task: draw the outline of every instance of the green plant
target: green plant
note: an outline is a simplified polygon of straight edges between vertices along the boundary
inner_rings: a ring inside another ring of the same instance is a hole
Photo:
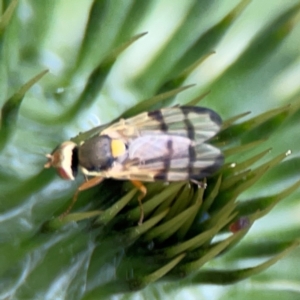
[[[177,1],[172,15],[169,1],[93,1],[89,6],[66,1],[14,1],[2,3],[1,34],[1,67],[2,107],[0,136],[1,244],[0,251],[1,297],[16,299],[87,299],[104,298],[143,288],[142,294],[160,297],[162,292],[170,294],[180,288],[208,283],[226,284],[235,282],[261,272],[298,245],[298,225],[293,214],[297,210],[298,157],[294,154],[281,163],[290,148],[293,154],[299,149],[297,123],[299,104],[299,90],[289,75],[298,70],[297,63],[299,59],[297,15],[300,7],[299,0],[283,5],[279,0],[268,4],[230,1]],[[189,103],[196,105],[201,100],[201,105],[213,108],[224,117],[224,128],[213,142],[224,150],[226,163],[220,172],[207,180],[207,190],[196,189],[187,183],[175,183],[168,186],[158,183],[147,185],[148,193],[144,203],[146,218],[142,226],[136,226],[139,214],[135,192],[130,184],[110,180],[81,195],[71,214],[62,222],[56,217],[65,210],[79,182],[71,183],[63,182],[48,170],[41,170],[46,159],[40,154],[49,152],[55,145],[81,132],[91,134],[89,120],[94,113],[104,123],[158,107]],[[256,282],[263,283],[260,293],[265,297],[297,299],[287,288],[275,292],[265,284],[280,279],[296,281],[299,276],[296,267],[299,253],[295,251],[282,262],[291,265],[278,276],[276,268],[256,276]],[[148,34],[144,36],[144,22],[152,15],[174,16],[173,28],[163,39],[158,50],[153,49],[142,55],[152,45],[158,45],[159,33],[149,22]],[[250,226],[291,193],[290,197],[255,230]],[[235,284],[230,290],[223,289],[224,297],[237,298],[246,291]],[[247,269],[242,263],[249,259],[258,259],[268,257]],[[249,298],[258,293],[256,287],[248,290]],[[252,32],[245,21],[252,25],[261,22]],[[183,92],[190,83],[197,85]],[[240,44],[236,41],[243,38],[248,42]],[[70,8],[76,16],[72,23]],[[250,110],[252,114],[249,118],[243,113]],[[227,56],[236,50],[233,59]],[[244,237],[251,227],[250,236]]]

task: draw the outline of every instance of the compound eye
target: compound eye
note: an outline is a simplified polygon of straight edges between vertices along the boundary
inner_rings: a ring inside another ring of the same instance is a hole
[[[69,174],[64,170],[66,169],[62,168],[58,167],[60,168],[56,168],[57,173],[62,179],[69,180],[73,179],[73,178],[69,176]]]

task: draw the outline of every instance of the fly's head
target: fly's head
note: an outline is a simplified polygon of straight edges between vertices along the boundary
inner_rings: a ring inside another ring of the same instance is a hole
[[[77,173],[78,165],[77,146],[78,145],[71,141],[66,141],[54,149],[51,154],[47,154],[48,162],[44,166],[44,168],[48,168],[52,167],[56,169],[58,175],[62,178],[66,180],[74,180]]]

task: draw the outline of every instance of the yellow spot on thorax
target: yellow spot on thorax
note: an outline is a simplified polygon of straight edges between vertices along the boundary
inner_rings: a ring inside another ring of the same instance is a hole
[[[111,142],[111,152],[113,157],[117,157],[123,155],[126,151],[126,147],[123,141],[122,141],[118,139],[112,139]]]

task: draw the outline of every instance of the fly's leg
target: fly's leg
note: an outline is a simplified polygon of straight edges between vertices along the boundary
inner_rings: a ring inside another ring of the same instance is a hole
[[[143,223],[144,215],[144,211],[142,203],[142,199],[144,198],[147,193],[147,189],[146,188],[141,181],[131,180],[132,184],[140,191],[140,193],[138,197],[138,199],[140,210],[140,218],[138,222],[138,225],[141,225]]]
[[[190,179],[190,183],[191,182],[197,185],[198,187],[199,188],[206,189],[207,185],[207,183],[203,181],[199,181],[192,179]]]
[[[81,184],[76,191],[74,195],[71,203],[65,212],[60,215],[59,218],[62,219],[70,212],[73,206],[76,202],[79,194],[80,192],[86,190],[95,186],[102,182],[104,178],[102,177],[95,177],[93,178],[88,180]]]

